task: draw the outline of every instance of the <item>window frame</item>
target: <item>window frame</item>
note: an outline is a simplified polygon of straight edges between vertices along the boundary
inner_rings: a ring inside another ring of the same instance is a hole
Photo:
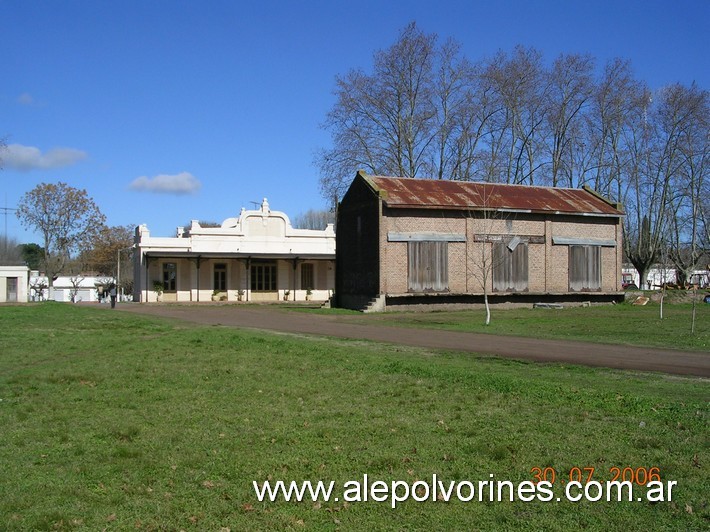
[[[163,291],[166,293],[172,293],[177,292],[177,276],[178,268],[176,262],[162,262],[162,271]]]
[[[252,292],[276,292],[278,284],[278,270],[276,262],[266,261],[262,261],[258,262],[252,262],[250,268],[250,288]]]
[[[227,291],[227,277],[228,267],[226,263],[215,263],[213,266],[213,290],[220,292],[224,292]]]
[[[312,263],[301,263],[301,289],[306,290],[313,290],[315,287],[315,265]]]

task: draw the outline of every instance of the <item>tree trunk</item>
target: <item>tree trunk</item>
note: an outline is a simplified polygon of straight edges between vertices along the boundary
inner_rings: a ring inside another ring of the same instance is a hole
[[[53,273],[54,273],[51,262],[50,262],[53,258],[50,257],[49,246],[49,240],[45,234],[44,243],[44,263],[45,275],[47,276],[48,292],[51,294],[53,287]]]
[[[646,281],[648,273],[648,268],[644,265],[633,264],[639,275],[639,284],[638,289],[642,290],[646,289]]]
[[[484,299],[486,311],[486,319],[485,324],[487,327],[490,323],[490,320],[491,316],[487,290],[484,289]]]
[[[641,251],[643,252],[629,253],[629,259],[639,274],[639,282],[640,284],[639,289],[645,289],[647,278],[649,271],[653,265],[657,256],[656,254],[652,254]]]

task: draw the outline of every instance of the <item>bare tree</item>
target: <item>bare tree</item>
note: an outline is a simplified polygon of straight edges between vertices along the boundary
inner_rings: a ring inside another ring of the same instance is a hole
[[[325,198],[342,197],[354,169],[361,168],[374,175],[383,174],[407,177],[444,175],[455,162],[450,160],[452,146],[450,140],[460,126],[469,65],[460,57],[458,45],[451,41],[438,48],[436,35],[424,33],[412,22],[401,33],[398,40],[392,47],[374,54],[373,74],[369,75],[360,70],[352,70],[345,75],[336,79],[336,103],[327,116],[324,127],[331,132],[334,148],[321,151],[315,158],[321,172],[321,188]]]
[[[294,228],[303,229],[324,230],[328,224],[335,223],[335,213],[325,210],[317,210],[311,209],[294,217],[292,224]]]
[[[502,163],[501,173],[491,181],[519,184],[535,184],[535,177],[543,164],[541,157],[543,129],[546,113],[546,96],[548,89],[548,81],[543,68],[541,53],[534,49],[517,45],[510,57],[501,51],[491,64],[487,74],[491,80],[503,113],[498,115],[498,124],[494,126],[494,131],[501,133],[496,147]]]
[[[222,226],[222,223],[214,221],[204,220],[198,220],[198,224],[203,228],[218,228]],[[192,219],[190,222],[184,224],[183,227],[187,228],[191,227],[192,223]]]
[[[491,320],[491,314],[489,300],[489,288],[494,268],[493,243],[488,241],[490,229],[489,224],[490,218],[490,214],[484,210],[483,222],[484,226],[478,249],[473,245],[470,259],[471,259],[473,266],[469,272],[469,274],[478,284],[483,292],[485,309],[486,312],[485,325],[489,325]]]
[[[699,227],[699,242],[701,247],[709,258],[710,256],[710,179],[707,179],[704,185],[704,192],[701,199],[699,213],[700,220]],[[708,269],[710,269],[710,259],[708,265]]]
[[[480,201],[476,210],[467,212],[468,221],[471,225],[474,233],[472,245],[468,247],[468,254],[467,259],[473,266],[468,270],[468,274],[483,292],[486,314],[485,325],[489,325],[491,321],[491,312],[489,300],[489,295],[495,284],[494,276],[501,273],[505,265],[512,265],[511,255],[520,243],[512,234],[512,220],[508,218],[507,213],[502,213],[493,209],[491,200],[494,195],[493,186],[482,183]],[[504,224],[505,231],[501,230]]]
[[[14,238],[3,235],[0,239],[0,264],[20,264],[24,263],[21,246]]]
[[[73,304],[77,302],[77,297],[79,293],[81,288],[81,284],[85,278],[83,275],[79,274],[70,277],[70,283],[72,287],[70,290],[70,300]]]
[[[579,176],[575,180],[573,160],[575,152],[584,151],[584,144],[575,145],[576,150],[571,150],[574,141],[579,135],[586,106],[593,93],[592,77],[594,66],[594,60],[589,55],[561,55],[553,64],[549,76],[549,89],[547,93],[547,107],[546,118],[548,131],[546,135],[550,164],[548,183],[554,187],[561,186],[575,187],[575,181],[585,181]]]
[[[325,126],[332,131],[335,148],[321,157],[320,166],[326,180],[331,166],[335,161],[334,171],[341,173],[345,164],[349,176],[354,168],[364,168],[371,174],[388,173],[404,176],[416,176],[423,161],[422,149],[430,141],[428,127],[434,111],[428,98],[431,85],[433,47],[436,36],[423,34],[412,22],[402,32],[398,41],[389,49],[375,53],[373,76],[354,69],[336,80],[336,104],[328,115]],[[332,187],[324,180],[325,197],[332,197]]]
[[[651,93],[641,94],[641,101],[625,132],[625,141],[628,151],[629,160],[625,169],[627,173],[627,192],[625,198],[626,217],[624,223],[624,238],[623,243],[625,255],[638,271],[640,284],[645,285],[647,272],[659,257],[659,253],[664,241],[664,235],[670,185],[670,177],[654,171],[652,152],[654,141],[651,121],[649,117],[652,100]]]
[[[504,182],[508,173],[510,164],[506,164],[508,149],[510,128],[508,127],[510,112],[501,94],[500,87],[507,58],[504,54],[500,53],[488,61],[481,64],[475,97],[481,108],[481,140],[476,158],[476,174],[486,181],[491,182]]]
[[[664,245],[679,270],[687,272],[710,250],[710,206],[707,170],[708,140],[707,91],[676,85],[654,92],[634,75],[629,61],[611,59],[598,74],[591,56],[565,53],[548,65],[538,50],[521,46],[472,63],[453,40],[439,46],[436,35],[424,33],[412,23],[402,30],[395,45],[375,54],[372,74],[356,69],[336,79],[336,102],[323,124],[332,134],[332,148],[322,151],[316,161],[321,171],[321,188],[328,201],[343,195],[358,167],[372,174],[575,187],[590,183],[599,193],[625,205],[624,254],[639,272],[642,284]]]
[[[679,108],[676,120],[681,122],[677,139],[678,162],[673,177],[673,191],[670,197],[669,236],[668,247],[669,257],[676,269],[678,283],[685,286],[690,280],[690,275],[698,266],[705,253],[702,242],[704,227],[703,201],[708,188],[707,183],[710,179],[708,161],[710,154],[710,99],[707,91],[701,91],[694,85],[689,87],[676,86],[668,90],[674,93],[668,97],[669,105]]]
[[[645,283],[646,274],[664,246],[673,260],[677,260],[685,269],[692,260],[686,261],[683,257],[688,249],[685,244],[673,246],[676,250],[671,249],[668,235],[678,235],[672,240],[684,240],[684,235],[699,234],[694,221],[689,229],[685,227],[681,213],[684,198],[691,198],[697,195],[696,190],[702,190],[702,177],[696,174],[708,171],[700,153],[706,150],[707,140],[707,117],[700,119],[698,114],[707,113],[707,92],[676,84],[658,91],[653,99],[649,96],[643,115],[637,118],[633,142],[629,144],[631,162],[626,205],[627,214],[625,224],[626,236],[624,243],[626,255],[640,274],[640,283]],[[693,140],[695,131],[699,131],[701,139],[699,148]],[[699,216],[699,208],[694,215]]]
[[[29,286],[32,292],[31,296],[33,301],[44,301],[47,295],[44,291],[48,289],[48,284],[43,277],[36,277],[30,278],[29,282]]]
[[[460,45],[456,42],[449,39],[439,50],[437,66],[433,81],[432,94],[435,115],[434,119],[436,131],[433,138],[429,164],[426,174],[437,179],[471,180],[473,173],[473,165],[478,142],[481,137],[481,126],[486,120],[480,116],[479,99],[475,93],[480,77],[475,66],[462,56]]]
[[[635,137],[628,132],[633,129],[634,117],[643,116],[648,104],[649,92],[645,85],[634,78],[629,63],[615,58],[606,64],[602,75],[596,85],[587,117],[586,132],[585,138],[593,157],[591,184],[596,191],[605,196],[620,202],[625,200],[630,161],[630,153],[626,141]]]
[[[103,225],[105,218],[91,198],[87,195],[86,191],[74,188],[64,183],[60,182],[56,184],[42,183],[24,195],[20,202],[17,215],[23,225],[42,234],[44,246],[44,264],[51,289],[54,277],[61,273],[72,253],[77,252],[93,238]]]

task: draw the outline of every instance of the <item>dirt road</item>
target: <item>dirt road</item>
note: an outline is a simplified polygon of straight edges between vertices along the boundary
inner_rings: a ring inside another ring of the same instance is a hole
[[[662,372],[671,374],[710,377],[710,353],[589,343],[547,339],[538,339],[457,332],[429,329],[413,329],[356,323],[352,316],[288,312],[273,307],[249,305],[172,305],[120,304],[117,308],[122,311],[172,318],[201,324],[329,336],[342,338],[359,339],[435,349],[463,351],[544,362],[556,362],[625,369]]]

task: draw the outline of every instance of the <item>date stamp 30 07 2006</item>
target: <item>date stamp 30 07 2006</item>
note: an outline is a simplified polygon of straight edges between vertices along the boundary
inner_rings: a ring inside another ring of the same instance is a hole
[[[594,467],[572,467],[564,474],[560,475],[556,469],[549,467],[532,467],[530,471],[533,477],[534,483],[547,482],[551,484],[559,483],[577,482],[584,484],[597,480],[594,475],[599,471]],[[608,468],[609,479],[603,479],[613,482],[629,482],[640,486],[644,486],[651,482],[658,482],[662,480],[659,467],[636,467],[638,468],[613,466]]]

